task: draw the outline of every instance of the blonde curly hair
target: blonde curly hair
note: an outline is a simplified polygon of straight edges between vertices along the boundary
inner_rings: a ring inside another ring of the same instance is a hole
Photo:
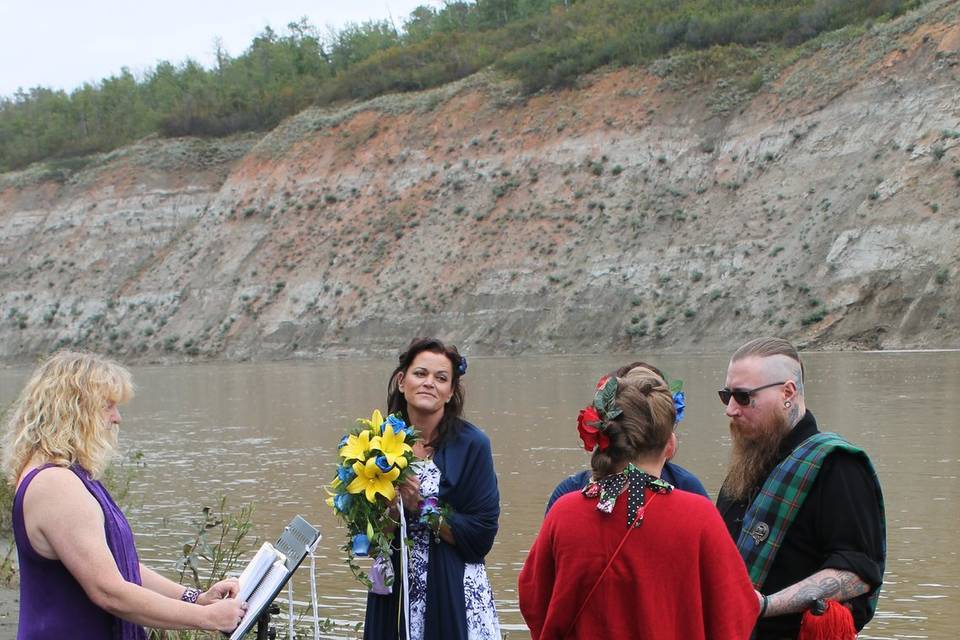
[[[6,427],[2,459],[3,468],[9,483],[15,485],[27,464],[33,459],[62,466],[79,464],[95,478],[100,476],[108,465],[116,447],[116,429],[107,422],[105,410],[109,403],[123,404],[133,398],[134,390],[129,371],[118,363],[97,354],[71,351],[60,351],[51,356],[37,368],[19,396]]]

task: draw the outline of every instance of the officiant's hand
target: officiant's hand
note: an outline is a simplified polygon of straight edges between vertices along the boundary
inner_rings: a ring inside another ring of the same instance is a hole
[[[197,601],[198,604],[207,605],[222,599],[235,597],[239,590],[239,581],[235,578],[229,578],[216,583],[210,587],[210,589],[200,595]]]
[[[398,492],[405,509],[410,512],[414,512],[418,511],[420,502],[422,498],[420,492],[420,484],[419,479],[415,476],[411,474],[403,483],[398,486]]]
[[[208,629],[229,632],[237,628],[247,611],[247,603],[233,598],[229,598],[219,600],[209,605],[205,606],[203,610],[206,615],[209,624]]]

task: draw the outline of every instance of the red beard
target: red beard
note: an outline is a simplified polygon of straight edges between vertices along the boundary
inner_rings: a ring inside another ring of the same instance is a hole
[[[732,443],[729,470],[721,491],[738,501],[748,499],[763,482],[776,463],[781,443],[790,429],[786,416],[778,413],[772,413],[764,424],[758,427],[745,428],[732,419],[729,425]]]

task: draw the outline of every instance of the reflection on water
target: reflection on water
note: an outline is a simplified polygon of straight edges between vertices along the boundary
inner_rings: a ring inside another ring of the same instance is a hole
[[[344,566],[339,548],[343,535],[325,504],[324,486],[333,471],[336,441],[355,419],[382,405],[391,361],[338,361],[313,363],[231,364],[135,368],[138,396],[125,410],[120,442],[127,449],[144,451],[146,464],[133,489],[135,506],[129,514],[146,564],[171,571],[200,507],[225,494],[233,506],[253,502],[256,536],[273,539],[297,512],[322,529],[324,538],[317,551],[319,592],[325,617],[350,622],[362,621],[365,593]],[[960,352],[929,353],[818,353],[806,355],[808,404],[824,428],[837,431],[866,448],[875,463],[885,493],[888,524],[888,566],[877,617],[862,634],[863,638],[953,638],[955,614],[960,613],[960,570],[954,537],[960,528],[960,479]],[[576,412],[589,401],[594,380],[626,358],[595,356],[573,357],[475,358],[467,378],[467,417],[484,429],[492,439],[502,498],[501,531],[487,563],[503,627],[513,637],[525,637],[517,605],[516,578],[543,515],[544,501],[559,479],[586,466],[587,456],[579,447],[575,426]],[[726,355],[694,356],[644,356],[685,381],[688,405],[677,462],[696,473],[714,497],[724,474],[728,446],[725,420],[714,390],[722,386]],[[0,403],[12,401],[26,378],[25,369],[0,370]],[[308,599],[307,571],[297,573],[296,600]]]

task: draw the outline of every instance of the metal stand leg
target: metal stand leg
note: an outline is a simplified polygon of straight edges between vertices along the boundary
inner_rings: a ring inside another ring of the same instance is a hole
[[[271,603],[258,619],[256,637],[257,640],[275,640],[276,636],[276,629],[271,625],[270,621],[271,615],[277,615],[280,611],[279,606]]]

